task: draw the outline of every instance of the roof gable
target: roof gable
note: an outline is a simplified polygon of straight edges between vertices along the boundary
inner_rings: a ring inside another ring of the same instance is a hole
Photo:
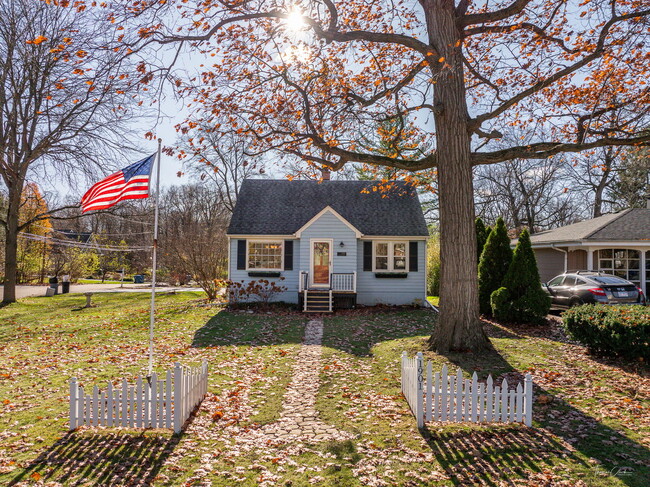
[[[428,236],[428,231],[416,191],[409,184],[399,181],[395,182],[394,188],[386,192],[373,191],[375,181],[323,181],[247,179],[242,184],[228,231],[229,235],[294,235],[318,214],[329,208],[361,234],[369,236],[385,235],[398,236]]]
[[[633,208],[616,213],[603,215],[599,217],[587,220],[555,229],[538,233],[531,236],[531,243],[539,245],[553,243],[569,242],[616,241],[629,241],[650,240],[650,209],[640,208]]]
[[[295,232],[295,236],[299,238],[301,237],[303,231],[305,230],[315,222],[323,215],[327,213],[331,213],[355,233],[357,239],[362,236],[361,232],[332,208],[328,205],[307,222],[301,228]]]

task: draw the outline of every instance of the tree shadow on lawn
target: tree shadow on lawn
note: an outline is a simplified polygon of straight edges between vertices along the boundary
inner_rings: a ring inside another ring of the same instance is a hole
[[[645,487],[650,474],[650,450],[644,445],[630,439],[620,432],[604,424],[570,404],[562,398],[534,384],[533,429],[519,425],[447,425],[441,430],[443,423],[428,423],[421,432],[440,464],[451,476],[456,486],[482,482],[487,485],[497,485],[513,476],[522,476],[543,485],[547,484],[549,471],[558,480],[568,478],[576,483],[580,479],[568,477],[567,469],[578,470],[582,476],[602,476],[602,486],[616,477],[624,484],[635,487]],[[498,384],[504,377],[511,389],[523,382],[524,375],[518,371],[494,348],[479,355],[464,353],[448,353],[445,358],[469,374],[476,372],[483,381],[490,371]],[[586,461],[577,452],[581,453],[591,460]],[[562,466],[558,462],[571,464]]]
[[[49,481],[75,485],[91,483],[95,485],[150,485],[158,475],[162,467],[184,435],[155,436],[122,432],[103,432],[70,432],[41,454],[7,485],[12,486],[28,480],[40,480],[47,485]]]
[[[200,328],[195,332],[191,346],[198,348],[216,346],[267,346],[287,344],[298,344],[302,343],[306,321],[305,316],[297,313],[255,313],[221,310],[211,318]]]

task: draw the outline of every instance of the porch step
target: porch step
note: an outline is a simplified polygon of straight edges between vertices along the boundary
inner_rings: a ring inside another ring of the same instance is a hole
[[[313,290],[315,291],[307,290],[305,300],[303,311],[307,313],[330,313],[332,306],[330,291]]]

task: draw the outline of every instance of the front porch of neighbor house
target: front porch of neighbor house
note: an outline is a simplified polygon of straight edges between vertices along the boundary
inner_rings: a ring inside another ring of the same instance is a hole
[[[327,269],[319,269],[318,266],[312,266],[314,270],[311,274],[307,271],[300,271],[299,276],[298,302],[299,308],[305,312],[324,313],[333,312],[334,309],[348,309],[356,307],[357,294],[356,290],[357,272],[335,273],[327,273]]]

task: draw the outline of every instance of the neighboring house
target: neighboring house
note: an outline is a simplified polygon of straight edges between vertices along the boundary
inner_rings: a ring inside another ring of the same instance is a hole
[[[269,279],[288,289],[276,298],[283,302],[297,303],[306,311],[328,311],[334,308],[381,304],[395,305],[422,304],[426,301],[426,243],[428,231],[416,191],[404,182],[398,182],[388,191],[373,191],[376,181],[325,181],[247,179],[243,182],[227,233],[229,240],[229,279],[247,284],[250,280]]]
[[[569,270],[598,270],[613,274],[629,280],[641,288],[646,294],[650,287],[650,209],[637,208],[609,214],[552,230],[541,232],[531,236],[531,241],[536,257],[541,279],[544,283],[557,275]]]

